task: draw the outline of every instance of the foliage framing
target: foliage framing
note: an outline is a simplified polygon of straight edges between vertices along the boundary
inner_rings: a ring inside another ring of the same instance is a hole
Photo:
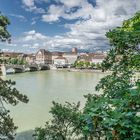
[[[81,118],[81,112],[79,109],[79,103],[75,104],[71,104],[67,102],[63,105],[55,102],[53,100],[53,106],[51,109],[50,114],[51,112],[53,119],[52,117],[51,122],[46,122],[45,128],[37,128],[36,127],[34,137],[35,135],[36,140],[75,140],[75,138],[79,137],[79,138],[83,137],[81,130],[81,121],[80,116]]]
[[[6,102],[6,104],[10,104],[14,106],[18,104],[19,102],[20,101],[26,103],[28,102],[28,100],[27,96],[20,94],[18,90],[12,86],[16,85],[15,84],[15,82],[13,82],[10,80],[5,81],[0,78],[0,140],[12,140],[14,139],[15,131],[17,128],[14,124],[12,119],[9,114],[9,110],[6,109],[4,105]],[[11,36],[7,30],[7,25],[11,24],[10,23],[7,17],[0,14],[0,40],[3,41],[8,41],[9,43]]]
[[[10,23],[9,19],[5,16],[1,14],[1,11],[0,13],[0,40],[3,41],[10,41],[10,38],[11,36],[7,30],[7,25],[11,24]]]
[[[129,140],[140,139],[140,79],[136,75],[136,71],[140,71],[140,11],[134,15],[135,16],[128,20],[124,21],[122,27],[118,27],[115,29],[109,31],[106,35],[109,40],[112,47],[105,60],[102,65],[103,71],[111,70],[112,74],[102,78],[96,88],[97,91],[102,90],[104,94],[100,95],[90,95],[86,96],[87,102],[84,111],[84,117],[87,123],[87,124],[83,129],[86,135],[91,139],[95,138],[99,140],[102,139],[120,140],[129,139]]]

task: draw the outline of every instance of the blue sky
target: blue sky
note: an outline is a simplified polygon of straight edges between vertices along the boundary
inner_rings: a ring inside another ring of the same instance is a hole
[[[62,51],[69,50],[73,47],[77,47],[79,50],[86,51],[95,51],[108,50],[109,48],[108,41],[105,36],[105,34],[108,30],[113,28],[122,24],[122,21],[129,18],[134,15],[134,13],[140,10],[140,0],[0,0],[0,11],[10,19],[11,23],[8,29],[12,36],[12,44],[0,43],[0,49],[4,51],[17,51],[30,53],[35,52],[39,49],[42,48],[52,51]]]

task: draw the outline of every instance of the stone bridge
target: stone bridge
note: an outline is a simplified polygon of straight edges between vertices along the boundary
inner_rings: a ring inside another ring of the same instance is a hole
[[[6,64],[1,64],[0,67],[2,74],[2,75],[6,75],[12,73],[19,73],[31,71],[45,70],[49,70],[50,68],[48,64],[44,64],[36,65],[38,64],[24,65],[6,65],[8,64],[4,65]]]
[[[47,64],[42,64],[38,65],[39,70],[50,70],[50,66]]]

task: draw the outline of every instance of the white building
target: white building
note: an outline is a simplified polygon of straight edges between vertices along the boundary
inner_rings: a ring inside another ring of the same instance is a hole
[[[59,66],[64,66],[68,64],[68,60],[64,57],[60,56],[54,59],[54,65]]]
[[[40,49],[36,54],[35,56],[36,58],[35,62],[37,63],[35,64],[51,64],[52,62],[52,56],[50,52],[44,49]]]
[[[25,61],[29,64],[34,64],[35,62],[35,55],[31,54],[28,54],[25,59]]]
[[[63,53],[61,52],[51,52],[52,56],[52,64],[54,64],[54,61],[56,58],[61,56],[62,58]]]
[[[71,52],[66,52],[63,54],[63,58],[64,56],[67,60],[69,65],[70,65],[74,64],[78,57],[78,49],[76,48],[72,48]]]
[[[97,64],[101,64],[105,58],[107,56],[105,54],[101,53],[89,53],[87,54],[80,54],[80,55],[77,60],[78,60],[78,62],[82,61],[83,62],[90,62],[92,65],[92,63]]]
[[[69,52],[71,53],[65,53],[64,52],[63,57],[67,59],[69,65],[74,64],[77,59],[78,56],[77,53]]]
[[[101,64],[105,58],[105,55],[94,55],[91,60],[91,63],[97,64]]]

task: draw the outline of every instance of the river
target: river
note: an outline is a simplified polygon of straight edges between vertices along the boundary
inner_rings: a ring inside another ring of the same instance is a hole
[[[66,101],[72,102],[76,102],[80,101],[81,103],[81,107],[84,106],[85,100],[83,96],[84,95],[90,93],[94,94],[95,92],[94,88],[98,82],[104,75],[103,73],[89,73],[77,72],[73,72],[59,71],[51,70],[49,71],[45,71],[26,73],[10,75],[2,78],[6,79],[10,79],[14,81],[16,81],[16,88],[22,93],[27,95],[29,99],[30,100],[28,104],[19,103],[16,107],[8,106],[8,109],[10,109],[11,116],[13,117],[15,123],[18,127],[18,132],[34,129],[36,127],[43,126],[47,120],[51,118],[49,111],[52,105],[52,100],[56,101],[60,103],[64,103]]]

